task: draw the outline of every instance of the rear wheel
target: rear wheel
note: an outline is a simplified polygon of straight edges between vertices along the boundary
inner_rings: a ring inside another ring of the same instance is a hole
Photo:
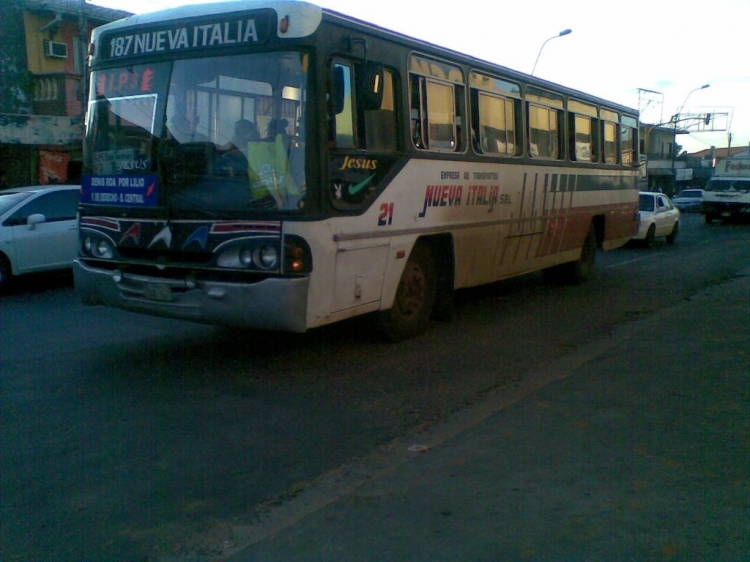
[[[593,273],[595,261],[597,246],[596,236],[594,226],[591,224],[584,241],[580,258],[576,261],[555,266],[551,268],[545,269],[543,273],[545,280],[555,283],[572,284],[581,284],[587,281]]]
[[[435,259],[429,246],[422,244],[417,244],[413,249],[401,277],[392,308],[380,313],[380,327],[385,336],[392,341],[400,341],[417,335],[425,330],[429,322],[436,301],[437,287],[437,276]]]
[[[678,234],[679,228],[679,222],[675,222],[672,232],[668,235],[667,234],[666,239],[667,243],[672,244],[675,242]]]
[[[655,243],[655,225],[651,224],[644,239],[644,245],[649,248],[653,247]]]

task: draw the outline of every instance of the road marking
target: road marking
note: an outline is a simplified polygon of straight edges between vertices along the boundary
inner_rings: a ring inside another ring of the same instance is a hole
[[[606,266],[605,265],[605,269],[620,267],[626,265],[634,263],[640,261],[655,257],[657,255],[655,254],[638,258]]]

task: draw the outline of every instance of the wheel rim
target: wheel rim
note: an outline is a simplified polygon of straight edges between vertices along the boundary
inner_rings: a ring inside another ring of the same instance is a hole
[[[397,305],[400,313],[406,316],[417,316],[425,304],[427,295],[427,283],[425,274],[419,264],[413,263],[409,263],[404,277],[400,284],[397,296]]]

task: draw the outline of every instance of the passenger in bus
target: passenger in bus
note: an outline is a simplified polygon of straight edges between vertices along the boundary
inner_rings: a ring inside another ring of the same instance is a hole
[[[256,124],[247,119],[240,119],[235,123],[234,130],[234,134],[232,140],[229,144],[228,151],[239,150],[247,158],[248,144],[250,142],[256,142],[260,140],[260,136]]]
[[[203,135],[197,132],[198,120],[198,116],[196,115],[191,123],[183,114],[175,114],[171,121],[169,131],[172,137],[178,142],[182,144],[192,142],[208,142],[208,139]]]
[[[272,141],[276,141],[276,136],[280,134],[283,145],[286,149],[288,151],[290,147],[290,136],[288,130],[288,121],[285,119],[272,119],[269,123],[266,129],[266,135],[265,140]]]
[[[221,147],[220,151],[224,153],[221,157],[219,161],[221,172],[233,177],[242,176],[246,176],[248,171],[248,151],[249,143],[260,141],[260,136],[257,127],[252,121],[245,119],[240,119],[235,124],[233,137],[231,142]]]

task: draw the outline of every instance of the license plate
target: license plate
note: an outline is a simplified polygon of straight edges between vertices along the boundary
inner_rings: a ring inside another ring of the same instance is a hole
[[[166,302],[171,302],[173,299],[171,288],[168,284],[160,283],[147,283],[144,288],[144,297],[151,300]]]

